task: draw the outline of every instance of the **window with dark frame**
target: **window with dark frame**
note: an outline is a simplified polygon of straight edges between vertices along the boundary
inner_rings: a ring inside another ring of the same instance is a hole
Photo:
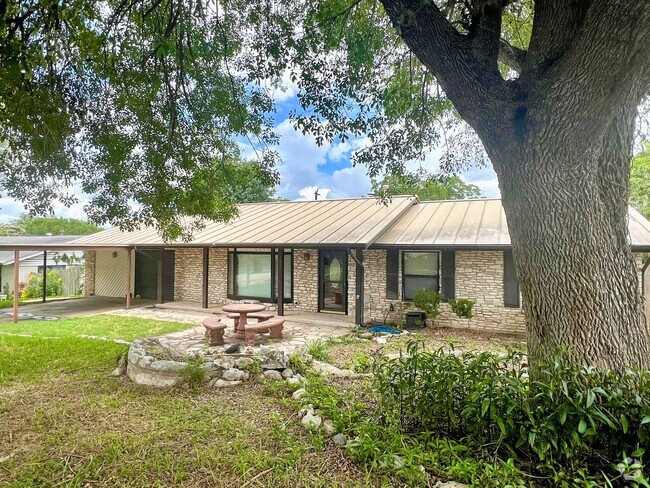
[[[273,302],[277,301],[277,288],[279,276],[277,272],[278,258],[276,251],[267,252],[231,250],[228,254],[228,272],[227,295],[229,299],[252,299]],[[285,250],[284,259],[284,303],[293,303],[293,253]]]
[[[405,301],[412,301],[416,292],[423,289],[439,292],[440,288],[440,253],[436,251],[404,251],[402,254],[402,299]]]

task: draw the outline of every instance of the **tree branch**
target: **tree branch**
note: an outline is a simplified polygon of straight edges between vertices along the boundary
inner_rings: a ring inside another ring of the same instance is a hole
[[[511,88],[501,77],[497,70],[488,69],[473,53],[472,40],[456,31],[444,15],[433,2],[428,4],[417,0],[381,0],[384,7],[400,36],[412,51],[437,79],[463,118],[478,132],[488,137],[495,137],[500,129],[504,129],[509,120],[498,120],[498,114],[506,114],[505,105],[510,104],[512,97]],[[490,128],[486,127],[485,111],[496,114],[489,122]],[[495,63],[498,52],[498,36],[494,55]]]
[[[472,9],[470,30],[469,35],[471,40],[472,52],[475,58],[481,62],[487,70],[499,71],[497,63],[500,47],[500,41],[502,18],[505,3],[500,0],[484,0],[481,2],[475,2]]]
[[[501,38],[498,57],[499,61],[518,73],[522,72],[527,56],[527,51],[513,46]]]

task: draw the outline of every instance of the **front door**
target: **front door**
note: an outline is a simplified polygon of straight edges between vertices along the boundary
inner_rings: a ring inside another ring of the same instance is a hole
[[[343,250],[319,250],[319,311],[347,313],[347,253]]]
[[[147,299],[158,299],[158,261],[162,258],[162,301],[174,301],[175,254],[173,250],[146,249],[135,253],[135,295]]]

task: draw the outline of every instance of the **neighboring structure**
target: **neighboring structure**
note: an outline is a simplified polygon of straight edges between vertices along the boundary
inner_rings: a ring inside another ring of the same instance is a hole
[[[524,331],[524,319],[505,216],[499,199],[420,202],[414,197],[395,197],[385,206],[373,198],[248,204],[239,206],[239,216],[231,223],[210,223],[189,242],[164,243],[153,228],[127,233],[114,229],[83,237],[72,244],[87,251],[85,291],[90,295],[121,297],[133,295],[165,301],[191,301],[206,307],[242,299],[253,299],[277,304],[279,315],[286,310],[347,314],[357,323],[392,321],[403,321],[405,312],[414,310],[411,300],[415,290],[426,288],[442,291],[447,298],[468,298],[476,301],[474,319],[458,319],[444,303],[436,324],[507,331]],[[637,257],[640,274],[642,265],[640,253],[650,251],[650,223],[634,210],[630,209],[629,229],[631,246]]]
[[[71,266],[83,266],[84,252],[77,250],[70,250],[58,249],[52,252],[36,250],[20,251],[19,282],[21,287],[28,282],[30,275],[34,274],[41,275],[44,268],[60,272]],[[6,291],[13,292],[14,282],[15,252],[10,250],[1,250],[6,247],[20,246],[39,246],[64,245],[79,238],[81,236],[10,236],[8,237],[0,237],[0,295]]]

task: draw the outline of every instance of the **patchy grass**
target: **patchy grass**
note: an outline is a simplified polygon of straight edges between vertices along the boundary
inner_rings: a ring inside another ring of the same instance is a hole
[[[13,299],[7,299],[5,300],[0,300],[0,309],[13,307]],[[25,303],[23,300],[19,300],[19,305],[23,305]]]
[[[299,424],[294,408],[277,399],[262,394],[263,385],[253,383],[230,389],[205,389],[194,392],[180,389],[162,390],[140,387],[127,380],[105,377],[110,370],[106,368],[93,376],[76,373],[56,376],[38,385],[21,382],[0,388],[0,413],[3,418],[3,427],[0,431],[0,485],[11,487],[42,486],[95,486],[102,487],[197,486],[230,487],[235,486],[314,487],[404,486],[390,476],[382,475],[353,462],[340,450],[319,436],[306,433]],[[111,344],[97,342],[106,348]]]
[[[17,381],[34,382],[44,381],[56,377],[62,373],[79,370],[90,372],[102,370],[115,365],[117,358],[127,350],[128,346],[111,342],[71,337],[53,339],[5,336],[0,335],[0,386]]]
[[[106,314],[95,315],[95,316],[65,319],[54,321],[43,321],[27,320],[16,323],[0,323],[0,332],[45,337],[75,337],[81,335],[89,335],[114,339],[132,340],[140,337],[155,336],[186,329],[192,326],[186,323],[163,321],[133,317],[129,317]]]
[[[451,342],[454,348],[461,348],[469,350],[499,353],[506,353],[509,348],[519,351],[526,351],[526,344],[524,335],[511,334],[489,333],[471,330],[448,328],[427,328],[407,335],[390,338],[386,345],[378,345],[376,342],[349,336],[321,341],[318,345],[317,353],[326,359],[320,359],[343,369],[350,369],[363,373],[367,368],[369,359],[379,354],[394,355],[405,349],[408,341],[413,339],[422,341],[426,350],[448,349]]]

